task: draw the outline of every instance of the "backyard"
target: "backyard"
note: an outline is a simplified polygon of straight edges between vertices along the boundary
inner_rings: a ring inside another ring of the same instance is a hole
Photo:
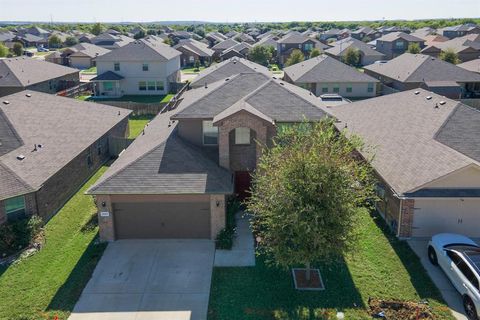
[[[84,194],[88,187],[94,183],[105,171],[107,167],[101,167],[45,226],[46,244],[38,253],[29,258],[9,267],[0,266],[0,319],[52,319],[56,316],[60,319],[67,319],[95,267],[105,248],[105,244],[97,244],[95,241],[98,231],[96,220],[96,209],[92,197]]]
[[[129,118],[129,131],[130,131],[129,135],[129,139],[134,139],[139,135],[140,135],[144,128],[146,124],[154,118],[154,115],[138,115],[134,116],[132,114]]]
[[[91,67],[87,69],[81,70],[80,73],[83,74],[97,74],[97,68],[98,67],[94,66],[92,67]]]
[[[76,99],[86,101],[119,101],[124,102],[147,103],[168,103],[174,96],[174,94],[168,94],[164,95],[125,95],[121,97],[115,98],[107,98],[103,97],[99,98],[93,96],[87,95],[78,96]]]
[[[318,264],[327,290],[314,292],[293,290],[292,272],[265,266],[264,257],[257,257],[256,267],[232,268],[214,268],[209,309],[209,320],[231,319],[336,319],[336,312],[341,311],[345,313],[345,319],[371,319],[367,312],[369,298],[410,300],[417,302],[427,299],[437,319],[453,319],[443,302],[439,292],[427,275],[418,258],[405,242],[401,242],[389,233],[381,218],[370,214],[365,208],[359,211],[357,247],[352,255],[334,264]]]

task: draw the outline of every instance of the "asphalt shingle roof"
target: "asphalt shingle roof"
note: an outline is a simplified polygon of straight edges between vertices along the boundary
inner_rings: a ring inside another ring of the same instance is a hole
[[[210,49],[207,45],[199,41],[192,39],[184,39],[186,40],[181,40],[178,44],[174,46],[174,50],[182,47],[202,57],[211,57],[214,53],[214,51]]]
[[[457,66],[469,71],[480,73],[480,57],[479,59],[475,59],[470,61],[459,64]]]
[[[335,42],[332,48],[325,50],[325,52],[335,56],[343,57],[349,48],[355,48],[361,51],[366,56],[378,56],[380,60],[383,56],[385,55],[375,50],[369,45],[364,42],[351,37],[349,37]]]
[[[420,38],[413,35],[402,32],[391,32],[377,39],[377,41],[381,41],[390,42],[394,41],[398,39],[402,39],[409,42],[423,42],[424,40]]]
[[[230,48],[233,46],[239,44],[237,43],[240,43],[233,39],[227,39],[220,42],[214,46],[213,45],[212,50],[218,50],[222,51]]]

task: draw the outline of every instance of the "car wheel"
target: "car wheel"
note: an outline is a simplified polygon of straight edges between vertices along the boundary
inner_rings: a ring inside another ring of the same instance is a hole
[[[435,250],[432,246],[429,246],[428,249],[428,256],[430,263],[436,266],[438,265],[438,261],[437,256]]]
[[[464,296],[463,303],[466,315],[469,320],[479,320],[475,306],[472,300],[469,296]]]

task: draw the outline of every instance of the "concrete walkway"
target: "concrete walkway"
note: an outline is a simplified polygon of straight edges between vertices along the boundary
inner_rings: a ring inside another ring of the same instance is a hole
[[[75,307],[69,319],[74,320],[101,320],[105,319],[114,320],[205,320],[207,316],[210,288],[215,249],[213,240],[123,240],[110,243],[107,248]]]
[[[239,211],[235,216],[237,225],[236,232],[236,236],[231,250],[217,250],[216,249],[214,267],[236,267],[255,266],[255,256],[254,241],[251,229],[250,230],[249,218],[245,215],[243,211]]]
[[[468,320],[464,313],[462,298],[458,291],[453,286],[450,281],[444,273],[439,267],[432,265],[428,259],[427,248],[428,244],[428,240],[412,240],[407,241],[412,249],[420,259],[423,266],[434,283],[440,291],[445,301],[451,310],[454,317],[458,320]]]

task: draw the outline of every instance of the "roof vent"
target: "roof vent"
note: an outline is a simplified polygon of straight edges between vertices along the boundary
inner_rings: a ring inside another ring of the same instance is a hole
[[[206,90],[208,87],[208,85],[206,81],[204,87]]]
[[[17,155],[17,160],[21,160],[20,161],[25,159],[25,156],[21,154],[19,155]]]
[[[231,78],[226,78],[225,81],[229,81],[230,79]]]
[[[28,94],[27,92],[26,97],[31,97],[32,96],[29,92]]]
[[[443,100],[438,103],[441,105],[445,105],[446,103],[446,101],[443,101]]]
[[[10,101],[6,100],[4,102],[3,100],[3,104],[7,105],[10,104]]]
[[[427,100],[431,100],[432,98],[432,96],[427,96],[426,98]]]
[[[279,84],[283,86],[285,84],[283,82],[279,82],[281,83]]]
[[[438,103],[436,103],[434,108],[437,109],[439,108]]]
[[[414,94],[417,95],[421,92],[419,91],[415,91]]]
[[[119,110],[118,113],[119,117],[121,114],[121,112]]]

